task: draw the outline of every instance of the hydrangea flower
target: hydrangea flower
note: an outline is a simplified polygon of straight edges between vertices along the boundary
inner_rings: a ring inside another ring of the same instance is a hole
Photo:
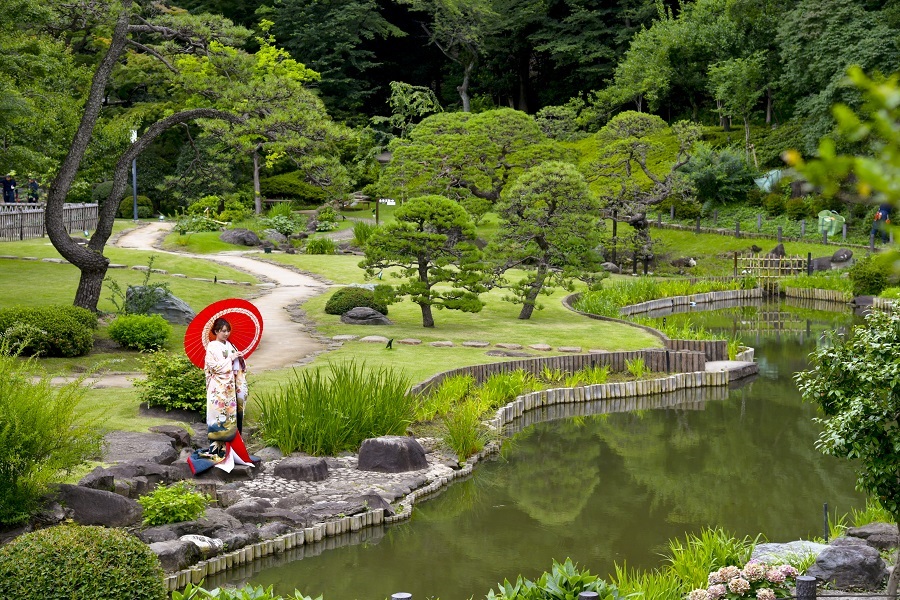
[[[775,600],[776,598],[775,592],[771,589],[767,588],[761,588],[756,591],[756,596],[757,600]]]
[[[696,589],[691,591],[688,596],[688,600],[709,600],[709,595],[707,589]]]
[[[799,571],[794,567],[787,564],[783,564],[779,566],[778,565],[777,570],[784,574],[786,578],[795,578],[799,575]]]
[[[741,572],[744,578],[751,582],[761,581],[765,578],[767,567],[764,563],[756,561],[749,561]]]
[[[726,588],[724,584],[716,584],[709,587],[707,591],[709,600],[717,600],[725,596],[727,592]]]
[[[723,583],[729,582],[730,580],[742,576],[739,568],[735,566],[730,565],[719,569],[719,573]]]
[[[742,595],[746,592],[750,590],[750,584],[747,580],[742,577],[735,577],[730,580],[727,585],[730,592],[735,594]]]
[[[779,584],[784,583],[786,579],[786,575],[782,571],[777,568],[773,568],[766,572],[766,580],[770,582],[775,584]]]

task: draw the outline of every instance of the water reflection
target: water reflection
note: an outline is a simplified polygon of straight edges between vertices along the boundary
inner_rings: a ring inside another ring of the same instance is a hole
[[[853,490],[853,477],[846,463],[820,455],[813,446],[819,430],[812,420],[816,407],[801,402],[791,379],[793,372],[805,368],[807,355],[824,331],[848,326],[853,316],[820,312],[815,306],[760,305],[690,315],[708,329],[736,332],[757,347],[757,357],[765,367],[757,379],[740,388],[695,390],[649,399],[635,399],[613,408],[609,402],[573,406],[567,415],[559,405],[532,412],[512,426],[502,456],[477,468],[473,476],[416,508],[411,522],[371,532],[362,544],[334,549],[310,559],[316,548],[303,550],[304,560],[274,559],[267,568],[231,579],[275,586],[279,593],[325,594],[325,599],[384,598],[403,589],[418,598],[439,597],[448,600],[482,596],[498,582],[520,573],[531,578],[550,567],[551,560],[569,557],[605,576],[616,562],[639,568],[657,566],[669,539],[716,524],[742,536],[762,533],[774,541],[821,535],[821,503],[846,511],[864,502]],[[794,323],[798,318],[803,327],[758,331],[750,323]],[[774,312],[785,313],[777,319],[760,317]],[[670,314],[667,319],[689,318]]]

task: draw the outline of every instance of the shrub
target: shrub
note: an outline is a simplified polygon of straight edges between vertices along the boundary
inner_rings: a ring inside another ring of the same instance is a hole
[[[152,218],[154,213],[152,202],[147,196],[139,195],[137,199],[138,209],[138,218]],[[118,213],[119,218],[134,218],[134,203],[133,196],[126,196],[120,201]]]
[[[150,354],[144,359],[144,368],[147,375],[146,379],[134,382],[140,391],[140,399],[150,406],[158,406],[166,410],[179,409],[203,412],[206,408],[206,385],[203,370],[194,366],[184,354],[173,354],[161,351]]]
[[[376,300],[374,292],[362,287],[344,287],[334,292],[327,302],[324,309],[326,314],[341,315],[356,307],[365,307],[372,308],[385,315],[388,315],[388,306],[384,303]]]
[[[795,220],[803,219],[809,215],[809,206],[804,198],[789,198],[785,204],[785,212],[788,217]]]
[[[315,598],[306,596],[295,589],[293,595],[285,596],[275,594],[272,586],[267,587],[247,585],[241,588],[216,588],[211,591],[189,583],[182,592],[176,591],[172,592],[172,600],[324,600],[322,595]]]
[[[181,481],[169,486],[159,486],[152,492],[141,497],[136,501],[143,507],[143,524],[148,527],[195,520],[204,516],[210,499],[207,495],[197,492],[192,484],[186,481]]]
[[[308,240],[305,247],[305,253],[313,255],[332,255],[336,253],[336,246],[333,240],[326,238],[314,238]]]
[[[240,222],[247,218],[252,214],[252,210],[247,206],[237,197],[233,197],[225,200],[224,209],[219,215],[219,220],[234,223]]]
[[[87,390],[77,381],[60,387],[51,385],[50,377],[35,377],[30,363],[9,355],[3,345],[0,349],[0,525],[13,525],[26,521],[39,507],[50,483],[60,480],[61,474],[101,452],[102,434],[96,423],[79,417],[79,405]],[[0,592],[0,597],[8,597]]]
[[[87,354],[93,348],[93,335],[92,328],[96,328],[96,316],[90,317],[84,313],[89,311],[66,306],[45,306],[41,307],[16,307],[0,310],[0,334],[21,353],[27,355],[51,357],[75,357]]]
[[[177,232],[183,234],[195,232],[212,232],[221,230],[222,226],[213,220],[200,215],[194,215],[190,216],[183,216],[175,223],[174,230]]]
[[[780,193],[773,192],[765,196],[762,203],[764,208],[770,216],[776,216],[784,214],[786,206],[786,202],[784,196]]]
[[[406,394],[410,382],[399,372],[388,368],[369,369],[352,361],[347,363],[332,364],[326,369],[295,370],[291,378],[276,391],[258,395],[260,434],[267,444],[277,446],[285,454],[300,450],[316,456],[333,455],[346,450],[356,451],[364,439],[386,435],[403,435],[414,415],[416,399]]]
[[[745,201],[748,191],[756,187],[753,180],[754,172],[748,164],[742,151],[729,148],[713,149],[707,144],[701,142],[697,146],[691,160],[680,169],[696,191],[698,201],[702,204],[728,204]]]
[[[331,231],[337,227],[338,214],[332,206],[329,205],[325,205],[316,210],[316,231]]]
[[[675,208],[675,218],[683,220],[691,220],[701,215],[702,209],[701,204],[693,200],[685,199],[673,196],[659,204],[659,208],[666,214],[670,214],[672,206]]]
[[[136,537],[119,529],[110,529],[96,526],[62,525],[24,534],[0,549],[0,597],[24,600],[57,600],[81,598],[96,600],[166,600],[167,594],[159,562],[153,551]]]
[[[364,247],[371,234],[376,230],[377,225],[362,221],[358,221],[354,224],[353,231],[353,244],[360,248]]]
[[[296,200],[305,205],[319,205],[328,197],[324,190],[305,181],[303,173],[299,171],[289,173],[260,179],[260,187],[262,195],[268,198],[288,198]]]
[[[113,181],[106,181],[96,185],[91,192],[91,200],[92,202],[102,206],[103,204],[108,198],[112,190],[113,185]]]
[[[866,256],[854,264],[849,270],[849,277],[852,284],[852,292],[854,296],[872,295],[876,296],[889,286],[889,277],[891,270],[891,265],[889,261],[870,256]]]
[[[561,599],[577,598],[582,592],[597,592],[599,600],[619,600],[623,598],[615,586],[604,581],[586,570],[580,570],[568,557],[564,563],[559,563],[554,560],[551,571],[543,573],[535,582],[525,579],[520,575],[513,584],[506,580],[498,586],[498,594],[491,590],[486,597],[487,600],[543,600],[548,598]]]
[[[207,216],[216,220],[223,206],[223,201],[218,195],[207,195],[192,203],[188,206],[187,213],[191,215],[198,215]]]
[[[261,220],[262,224],[267,228],[274,229],[286,237],[291,235],[296,232],[305,228],[305,225],[298,222],[292,215],[290,216],[275,215]]]
[[[131,315],[120,315],[109,325],[108,330],[110,337],[124,347],[139,350],[157,350],[163,347],[167,342],[172,330],[171,326],[159,315],[129,314]]]

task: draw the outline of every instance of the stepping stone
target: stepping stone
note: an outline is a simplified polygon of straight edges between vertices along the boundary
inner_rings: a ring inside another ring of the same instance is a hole
[[[371,343],[381,343],[385,344],[388,342],[388,338],[383,336],[378,336],[372,335],[374,336],[367,336],[359,339],[360,342]]]
[[[114,263],[110,263],[107,268],[110,269],[123,269],[127,268],[127,265]]]
[[[141,265],[136,265],[131,267],[132,270],[141,271],[146,272],[150,270],[149,267]]]
[[[348,341],[358,339],[359,336],[355,335],[351,335],[347,334],[348,335],[337,335],[332,337],[332,340],[337,341]]]
[[[610,352],[608,350],[596,349],[589,349],[588,353],[591,354],[606,354]]]
[[[558,351],[562,352],[571,353],[579,353],[583,352],[581,347],[576,347],[562,346],[558,348]]]
[[[167,270],[159,269],[150,269],[150,272],[156,274],[168,274],[168,272]]]
[[[220,279],[219,278],[218,283],[225,284],[229,284],[233,285],[237,283],[233,280],[227,279]]]
[[[256,284],[256,288],[257,287],[266,289],[278,287],[274,283],[266,282],[267,283],[262,283]]]
[[[208,282],[212,283],[213,281],[212,279],[206,278],[189,278],[195,281]]]
[[[453,347],[454,345],[452,341],[436,341],[434,342],[430,342],[429,345],[433,347]]]
[[[0,259],[16,259],[20,258],[18,256],[10,255],[0,255]]]
[[[490,346],[490,342],[476,341],[466,341],[462,342],[462,346],[466,347],[479,348],[484,348]]]
[[[548,351],[552,350],[552,346],[545,344],[533,344],[528,346],[528,348],[539,351]]]
[[[411,345],[418,345],[422,343],[421,340],[413,338],[406,338],[404,339],[399,340],[396,342],[400,344]]]
[[[24,257],[19,257],[20,260],[33,261],[35,261],[40,260],[36,257],[22,256]]]
[[[509,350],[518,350],[523,348],[522,344],[508,343],[497,343],[496,347]]]
[[[41,259],[42,262],[59,264],[63,264],[67,263],[67,261],[63,259],[59,258],[45,258]]]
[[[171,274],[172,277],[179,278],[186,278],[186,275],[178,273],[174,273],[176,274]]]

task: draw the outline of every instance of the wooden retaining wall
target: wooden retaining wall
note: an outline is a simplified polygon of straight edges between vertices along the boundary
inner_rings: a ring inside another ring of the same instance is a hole
[[[44,237],[46,233],[44,223],[44,206],[39,204],[0,204],[0,240],[5,241],[23,240]],[[92,231],[96,229],[99,215],[97,204],[65,204],[63,208],[63,222],[68,233],[74,232]]]
[[[742,300],[757,299],[763,297],[763,290],[759,288],[745,290],[729,290],[663,298],[626,306],[620,308],[620,314],[624,316],[630,316],[662,309],[674,309],[680,307],[688,307],[694,304],[701,304],[732,300]]]
[[[686,351],[703,353],[707,361],[717,361],[728,360],[728,342],[725,340],[686,340],[670,339],[665,342],[667,350],[679,352]]]
[[[609,366],[611,372],[623,372],[627,370],[626,362],[641,357],[650,371],[665,373],[688,373],[698,371],[704,371],[707,358],[705,351],[688,349],[646,349],[635,351],[605,352],[533,358],[463,367],[440,373],[411,388],[410,393],[417,394],[426,392],[433,386],[437,386],[446,378],[458,375],[470,375],[475,379],[477,384],[481,384],[493,375],[521,370],[537,375],[545,368],[557,369],[565,373],[572,373],[587,367]],[[727,343],[725,351],[727,357]]]
[[[812,288],[801,288],[785,287],[781,290],[786,297],[802,299],[815,300],[843,303],[849,303],[853,297],[852,293],[836,290],[831,290]]]

